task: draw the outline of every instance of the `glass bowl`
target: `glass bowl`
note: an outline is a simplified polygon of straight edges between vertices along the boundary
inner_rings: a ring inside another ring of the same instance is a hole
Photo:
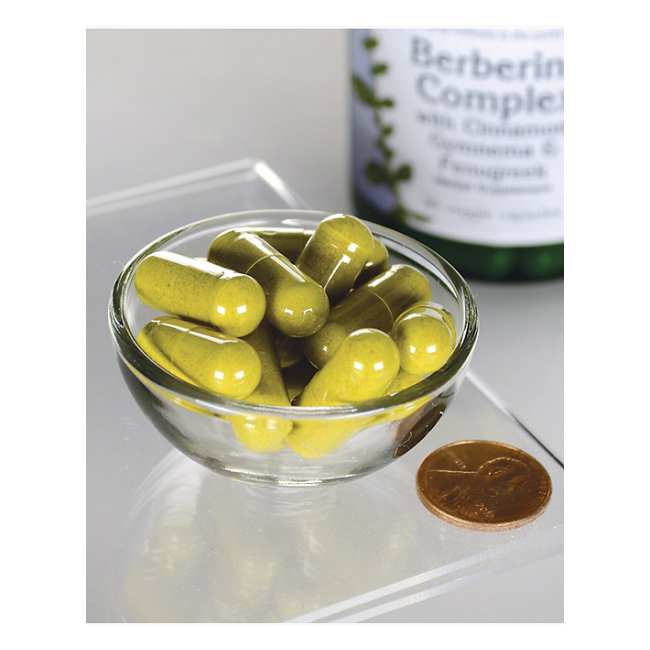
[[[425,275],[432,286],[432,299],[448,309],[456,322],[457,343],[451,357],[439,371],[397,394],[354,405],[319,407],[286,407],[255,404],[217,395],[178,379],[151,360],[137,344],[138,333],[149,320],[160,314],[140,301],[134,286],[135,269],[144,258],[155,251],[171,251],[193,257],[205,257],[211,242],[220,232],[237,227],[263,228],[298,227],[313,231],[329,213],[300,210],[259,210],[218,216],[193,223],[162,236],[138,252],[124,268],[116,279],[109,302],[109,323],[123,377],[137,403],[157,429],[181,452],[211,470],[249,483],[279,486],[312,486],[354,479],[384,467],[411,449],[430,432],[449,406],[463,381],[478,337],[478,317],[476,304],[467,283],[450,264],[425,246],[397,232],[365,221],[373,234],[383,242],[389,253],[390,263],[408,264]],[[346,441],[329,454],[315,458],[303,457],[287,446],[273,451],[254,451],[241,444],[232,423],[243,421],[252,426],[296,428],[340,437]]]

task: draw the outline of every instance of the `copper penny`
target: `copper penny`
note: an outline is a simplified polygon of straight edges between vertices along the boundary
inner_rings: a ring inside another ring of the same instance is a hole
[[[453,443],[438,449],[425,458],[418,470],[416,479],[418,494],[423,504],[434,514],[445,521],[460,527],[484,531],[508,530],[525,525],[540,516],[548,504],[552,490],[550,477],[544,467],[530,455],[518,449],[498,442],[474,440]]]

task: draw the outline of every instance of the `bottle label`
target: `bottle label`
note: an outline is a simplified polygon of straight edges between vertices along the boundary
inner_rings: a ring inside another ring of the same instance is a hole
[[[380,211],[396,213],[405,224],[416,230],[452,240],[494,246],[525,246],[554,244],[563,242],[563,133],[564,129],[563,56],[563,29],[392,29],[384,30],[352,30],[353,115],[353,173],[356,190]]]

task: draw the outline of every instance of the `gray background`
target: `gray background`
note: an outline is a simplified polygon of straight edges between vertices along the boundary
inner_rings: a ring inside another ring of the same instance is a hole
[[[87,197],[94,197],[222,163],[251,157],[265,160],[311,208],[333,212],[354,212],[349,183],[349,101],[347,32],[339,29],[268,29],[116,30],[96,29],[87,31]],[[470,281],[479,306],[482,335],[471,367],[558,458],[563,458],[563,280],[512,285]],[[563,556],[556,556],[384,616],[383,621],[477,621],[526,622],[563,620]]]

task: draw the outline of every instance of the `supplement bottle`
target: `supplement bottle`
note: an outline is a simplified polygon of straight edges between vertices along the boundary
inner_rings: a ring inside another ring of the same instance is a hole
[[[465,276],[492,280],[539,279],[562,276],[564,255],[563,232],[563,29],[486,28],[482,29],[397,29],[351,30],[352,102],[352,168],[354,197],[357,216],[392,227],[423,242],[451,262]]]

